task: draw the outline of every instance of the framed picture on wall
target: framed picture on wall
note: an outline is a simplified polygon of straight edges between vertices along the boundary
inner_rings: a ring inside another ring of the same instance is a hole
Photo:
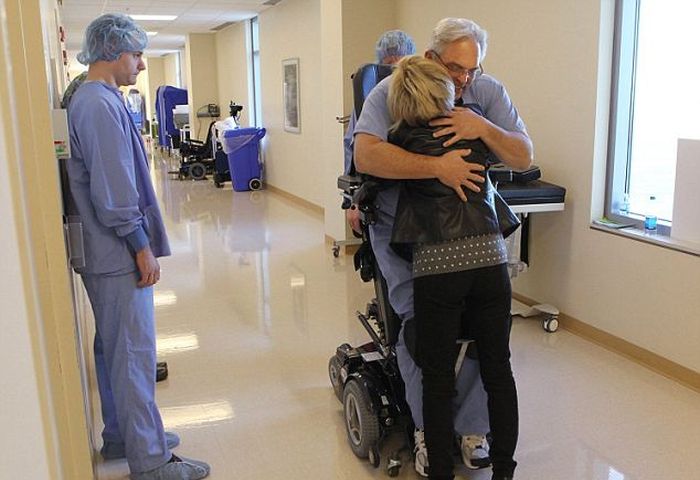
[[[283,91],[284,113],[284,130],[293,133],[300,133],[299,72],[299,59],[296,58],[282,60],[283,72]]]

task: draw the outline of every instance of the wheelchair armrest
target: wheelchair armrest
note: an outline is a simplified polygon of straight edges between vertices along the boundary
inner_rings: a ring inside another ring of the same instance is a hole
[[[362,178],[358,175],[343,175],[338,177],[337,181],[337,185],[340,190],[347,194],[351,195],[362,183]]]
[[[362,178],[358,175],[343,175],[338,177],[337,181],[337,185],[340,190],[342,190],[343,201],[341,207],[344,211],[350,208],[353,202],[353,196],[355,191],[359,188],[362,183]]]
[[[489,177],[493,183],[508,182],[512,182],[513,178],[513,171],[509,168],[502,164],[495,164],[488,169],[488,173]]]

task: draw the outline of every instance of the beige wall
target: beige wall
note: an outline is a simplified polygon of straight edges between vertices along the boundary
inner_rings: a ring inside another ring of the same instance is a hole
[[[326,169],[320,171],[322,184],[324,215],[324,229],[326,236],[338,240],[347,239],[345,215],[339,208],[339,196],[337,186],[337,176],[342,173],[343,163],[343,150],[342,146],[344,130],[343,126],[337,122],[336,117],[343,115],[343,98],[340,94],[344,85],[343,66],[343,45],[342,22],[343,15],[342,0],[323,0],[320,5],[321,25],[321,69],[320,73],[322,84],[320,95],[322,119],[322,126],[319,148]]]
[[[57,165],[53,149],[50,110],[58,91],[56,77],[47,72],[62,74],[62,68],[54,64],[44,37],[56,31],[55,2],[40,0],[0,0],[0,66],[0,96],[3,141],[0,150],[0,162],[6,174],[1,189],[5,208],[0,216],[3,227],[0,248],[10,253],[3,262],[10,269],[2,276],[13,281],[0,287],[0,309],[3,313],[2,358],[0,362],[3,396],[1,445],[4,460],[0,464],[0,478],[92,478],[92,472],[86,419],[77,358],[76,332],[62,230]]]
[[[250,123],[252,105],[249,96],[248,56],[246,44],[246,22],[239,22],[215,34],[216,52],[216,72],[218,80],[218,103],[221,109],[222,118],[228,116],[228,107],[231,100],[244,107],[240,119],[240,124],[247,127]]]
[[[196,115],[198,110],[210,103],[218,103],[218,83],[216,63],[217,59],[216,43],[214,34],[187,34],[186,48],[187,68],[188,102],[190,114],[190,123],[192,136],[201,140],[205,140],[207,133],[207,128],[211,119],[206,117],[200,119]]]
[[[181,88],[185,88],[178,80],[178,64],[177,59],[178,53],[171,53],[173,54],[168,54],[163,57],[163,61],[164,75],[165,85],[178,87]],[[181,75],[181,80],[184,82],[186,78],[186,75]],[[185,55],[181,55],[180,58],[183,59]]]
[[[156,92],[157,88],[163,85],[166,85],[165,79],[164,60],[162,57],[150,57],[146,59],[147,61],[147,71],[146,69],[148,84],[146,91],[147,111],[148,119],[151,120],[155,117],[155,110]]]
[[[0,167],[6,174],[0,176],[0,202],[5,208],[0,209],[0,246],[3,252],[22,252],[22,255],[6,255],[3,260],[3,273],[0,277],[0,308],[3,312],[2,333],[0,337],[0,389],[3,393],[3,406],[0,410],[0,423],[3,427],[0,443],[4,459],[0,464],[0,478],[13,478],[19,471],[28,478],[50,478],[49,460],[51,456],[46,447],[46,438],[52,433],[45,430],[42,420],[44,407],[39,376],[34,353],[35,344],[34,331],[35,299],[23,281],[16,281],[27,277],[23,273],[26,267],[27,251],[23,246],[27,241],[23,217],[24,205],[16,205],[18,199],[12,197],[17,185],[15,173],[17,166],[12,160],[17,156],[16,133],[12,126],[17,120],[15,111],[7,101],[14,93],[9,83],[9,75],[5,69],[10,61],[4,37],[0,47],[0,143]],[[0,22],[4,22],[6,17],[5,0],[0,0]],[[5,34],[7,25],[0,23],[0,31]],[[27,445],[34,445],[39,448],[27,448]]]
[[[350,76],[356,71],[359,66],[368,63],[373,63],[377,61],[375,54],[375,44],[380,35],[387,30],[397,29],[397,19],[396,0],[386,0],[382,1],[370,0],[354,0],[342,2],[343,62],[344,91],[344,110],[346,114],[350,114],[352,110],[353,98]]]
[[[535,145],[536,163],[542,167],[544,179],[567,187],[566,212],[534,215],[531,234],[531,269],[514,282],[514,290],[530,298],[556,305],[569,315],[700,373],[700,335],[698,281],[700,258],[589,229],[590,218],[599,215],[604,181],[604,164],[608,95],[609,44],[612,18],[612,1],[544,0],[517,2],[498,0],[487,2],[447,0],[428,4],[420,0],[405,0],[399,3],[399,24],[416,35],[419,45],[425,45],[432,25],[441,17],[469,15],[490,31],[490,44],[484,67],[504,82],[527,124]],[[599,50],[599,34],[602,30],[604,43]],[[602,83],[598,84],[599,62]]]
[[[321,118],[321,61],[320,0],[289,0],[261,13],[259,18],[262,92],[262,117],[267,133],[265,159],[267,182],[292,194],[305,199],[319,206],[324,205],[324,197],[318,181],[324,170],[324,160],[319,149],[320,134],[322,130],[322,121],[334,121]],[[299,58],[301,133],[284,132],[283,125],[282,70],[282,59]]]
[[[375,45],[380,35],[386,31],[398,28],[396,14],[396,0],[387,0],[379,2],[374,0],[354,0],[342,2],[342,84],[343,99],[342,108],[343,115],[351,115],[353,110],[353,103],[354,99],[352,85],[351,75],[363,64],[376,62]],[[344,239],[349,240],[354,238],[352,231],[341,215],[342,225],[330,228],[326,231],[335,239]],[[338,173],[342,173],[344,165],[339,168]]]

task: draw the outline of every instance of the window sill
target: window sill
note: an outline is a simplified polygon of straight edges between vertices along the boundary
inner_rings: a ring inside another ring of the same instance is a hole
[[[621,228],[617,229],[591,223],[590,228],[604,232],[659,246],[695,256],[700,256],[700,244],[681,240],[657,233],[648,233],[647,231],[633,227]]]

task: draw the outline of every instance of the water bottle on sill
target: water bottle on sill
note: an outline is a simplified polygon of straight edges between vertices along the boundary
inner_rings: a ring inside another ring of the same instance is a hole
[[[647,207],[648,212],[645,216],[644,226],[646,231],[653,232],[657,231],[657,223],[658,219],[656,213],[656,197],[652,195],[649,198],[649,203]]]
[[[629,213],[629,194],[624,192],[623,197],[621,203],[620,202],[619,213],[621,215],[628,215]]]

